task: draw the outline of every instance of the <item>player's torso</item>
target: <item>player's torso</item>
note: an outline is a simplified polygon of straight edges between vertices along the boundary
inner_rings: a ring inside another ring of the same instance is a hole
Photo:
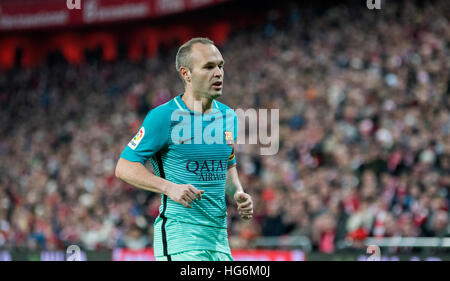
[[[188,222],[218,226],[226,226],[226,215],[225,188],[228,160],[232,152],[232,141],[230,142],[233,121],[233,117],[217,110],[213,115],[197,115],[190,112],[184,112],[180,118],[172,117],[169,140],[165,149],[161,150],[160,155],[165,177],[169,181],[179,184],[191,184],[199,190],[205,190],[201,201],[195,200],[192,204],[193,208],[189,209],[169,199],[167,201],[166,216],[176,218]]]

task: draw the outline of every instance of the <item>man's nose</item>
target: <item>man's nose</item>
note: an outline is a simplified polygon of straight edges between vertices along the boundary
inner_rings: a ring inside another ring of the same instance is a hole
[[[217,66],[214,70],[214,77],[222,77],[223,73],[222,69],[221,69]]]

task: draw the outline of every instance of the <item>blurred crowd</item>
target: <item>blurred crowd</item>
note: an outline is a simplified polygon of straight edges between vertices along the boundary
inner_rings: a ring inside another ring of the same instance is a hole
[[[260,236],[307,236],[316,250],[329,254],[349,245],[357,245],[367,237],[450,237],[449,211],[450,189],[450,23],[450,5],[444,0],[417,5],[410,1],[388,2],[378,12],[361,7],[332,6],[320,12],[291,6],[286,10],[271,9],[264,24],[247,29],[235,31],[220,49],[226,61],[224,91],[220,100],[232,108],[280,109],[280,148],[275,156],[260,156],[259,145],[241,144],[237,146],[238,169],[243,188],[254,197],[255,217],[251,222],[242,222],[231,199],[228,208],[230,243],[233,248],[248,248]],[[93,59],[82,65],[69,65],[61,60],[54,60],[34,69],[21,68],[0,74],[0,248],[61,249],[73,243],[89,250],[112,249],[116,247],[140,248],[152,245],[154,220],[159,213],[160,195],[135,188],[114,177],[115,165],[126,144],[134,136],[147,112],[182,92],[183,86],[174,68],[177,45],[154,58],[134,62],[124,59],[113,62],[104,62]]]

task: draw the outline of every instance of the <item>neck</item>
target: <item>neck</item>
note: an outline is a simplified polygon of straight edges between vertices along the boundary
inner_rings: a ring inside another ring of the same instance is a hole
[[[190,110],[195,112],[195,111],[204,113],[212,109],[213,107],[212,102],[213,104],[213,98],[200,97],[200,96],[195,95],[192,91],[188,91],[188,89],[187,88],[184,94],[183,93],[182,99],[183,101]]]

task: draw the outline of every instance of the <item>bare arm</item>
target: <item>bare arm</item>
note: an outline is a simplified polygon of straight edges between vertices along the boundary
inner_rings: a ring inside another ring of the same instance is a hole
[[[122,158],[120,158],[116,166],[115,173],[116,176],[126,182],[138,188],[167,195],[173,200],[187,207],[193,207],[189,204],[197,198],[201,201],[201,194],[205,191],[201,190],[201,191],[189,184],[181,184],[183,185],[176,184],[150,173],[145,166],[138,162],[132,162]]]
[[[236,165],[235,165],[230,168],[229,168],[227,172],[226,183],[226,192],[229,196],[233,197],[236,191],[237,192],[244,192],[241,183],[240,183],[237,170]]]
[[[132,162],[127,160],[123,158],[120,158],[117,164],[115,172],[116,177],[117,177],[134,186],[142,189],[158,193],[166,194],[167,196],[167,191],[172,183],[162,178],[156,176],[146,169],[144,165],[139,162]]]
[[[226,184],[226,190],[227,194],[228,194],[234,198],[238,206],[239,213],[243,219],[248,220],[252,218],[253,212],[253,204],[250,194],[245,193],[239,180],[237,169],[235,165],[228,169],[227,173]]]

